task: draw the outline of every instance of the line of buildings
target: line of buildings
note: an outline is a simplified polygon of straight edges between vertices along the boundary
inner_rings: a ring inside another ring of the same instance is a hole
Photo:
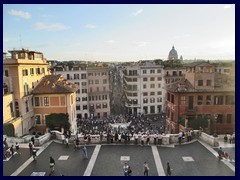
[[[173,133],[177,133],[181,128],[178,120],[183,119],[188,121],[192,121],[197,118],[208,118],[209,122],[208,134],[213,134],[217,128],[217,133],[231,133],[235,131],[235,63],[214,63],[198,61],[184,65],[182,55],[179,59],[177,52],[173,46],[168,55],[168,60],[143,60],[138,62],[128,63],[122,63],[117,65],[109,64],[98,64],[82,62],[60,62],[50,65],[54,61],[46,61],[41,52],[36,52],[23,49],[10,51],[11,56],[9,58],[4,52],[3,63],[4,76],[3,79],[3,99],[4,111],[3,115],[4,123],[12,123],[15,128],[15,135],[20,136],[33,132],[37,132],[43,134],[47,131],[46,122],[47,115],[54,113],[64,113],[69,115],[70,130],[75,134],[77,130],[76,119],[99,118],[103,118],[111,115],[110,107],[114,107],[114,103],[122,103],[116,107],[123,107],[125,114],[150,114],[161,115],[162,112],[166,113],[166,131]],[[123,89],[121,101],[117,102],[118,98],[114,97],[114,86],[119,86],[118,90]],[[111,84],[111,80],[114,76],[122,79],[117,83]],[[62,128],[57,122],[54,129],[60,129]]]

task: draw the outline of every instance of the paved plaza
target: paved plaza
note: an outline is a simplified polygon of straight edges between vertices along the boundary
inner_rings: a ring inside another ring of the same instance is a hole
[[[3,176],[48,176],[50,172],[49,161],[49,157],[52,156],[56,161],[54,176],[123,176],[123,160],[129,160],[129,164],[132,169],[132,176],[143,176],[143,164],[146,160],[149,166],[149,176],[165,176],[166,174],[167,162],[169,162],[172,170],[172,176],[235,176],[235,161],[229,162],[225,160],[219,161],[216,156],[217,154],[216,150],[202,142],[196,140],[190,143],[179,145],[160,146],[150,145],[143,146],[139,145],[111,144],[87,145],[88,159],[84,158],[82,147],[74,152],[73,145],[70,144],[69,148],[57,141],[51,141],[40,147],[37,153],[37,159],[35,162],[30,156],[28,148],[21,148],[21,154],[17,154],[7,161],[3,161]],[[229,153],[231,158],[235,159],[235,146],[223,147],[223,149]]]

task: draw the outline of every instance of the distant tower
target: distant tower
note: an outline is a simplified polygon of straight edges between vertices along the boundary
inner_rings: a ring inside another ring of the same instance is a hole
[[[178,55],[176,50],[175,49],[173,45],[171,50],[172,51],[170,51],[168,56],[168,60],[177,60],[178,59]]]
[[[180,57],[181,62],[183,59],[182,54]]]

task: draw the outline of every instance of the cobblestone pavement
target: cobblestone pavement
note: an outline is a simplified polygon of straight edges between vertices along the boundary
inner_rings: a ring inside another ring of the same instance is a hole
[[[172,176],[235,176],[235,167],[233,163],[230,166],[224,162],[217,159],[214,149],[208,147],[197,141],[188,144],[165,146],[158,146],[150,145],[150,146],[115,144],[87,145],[88,159],[84,159],[84,155],[81,146],[79,150],[74,151],[71,144],[68,149],[63,145],[57,142],[48,143],[45,148],[40,148],[38,151],[38,156],[35,162],[29,154],[29,150],[26,148],[21,148],[21,155],[17,154],[8,161],[4,161],[3,166],[3,175],[6,176],[12,175],[17,176],[43,175],[48,176],[50,171],[49,162],[49,155],[54,158],[56,163],[54,176],[105,176],[123,176],[123,163],[120,158],[130,159],[129,163],[132,169],[132,176],[143,176],[143,163],[146,161],[150,167],[149,176],[165,176],[166,172],[166,165],[168,161],[172,169]],[[228,147],[229,152],[235,155],[235,147]],[[229,153],[232,157],[236,157]]]

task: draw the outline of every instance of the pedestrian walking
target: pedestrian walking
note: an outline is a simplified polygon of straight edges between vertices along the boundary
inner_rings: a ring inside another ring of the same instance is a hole
[[[11,154],[13,157],[14,153],[14,146],[13,144],[10,148]]]
[[[66,142],[66,148],[70,147],[69,146],[69,140],[67,136],[65,140]]]
[[[50,162],[49,160],[50,170],[50,175],[49,173],[50,177],[54,172],[55,161],[51,155],[50,157]]]
[[[128,176],[128,173],[129,167],[127,163],[128,162],[125,162],[123,167],[124,175],[124,176]]]
[[[149,168],[148,164],[146,163],[148,162],[144,162],[143,168],[144,172],[144,176],[148,176]]]
[[[86,144],[85,144],[82,150],[83,150],[84,158],[84,159],[88,159],[87,148],[86,149]]]
[[[20,153],[21,155],[19,145],[17,141],[15,145],[16,151],[19,155]]]
[[[7,138],[5,138],[3,143],[5,147],[5,150],[9,149],[8,148]]]
[[[32,155],[35,162],[36,158],[37,154],[36,155],[37,151],[35,148],[33,148],[32,153]]]
[[[31,141],[34,146],[35,144],[35,140],[33,135],[31,138]]]
[[[65,139],[65,135],[63,133],[61,136],[62,144],[64,144]]]
[[[128,168],[128,176],[132,176],[132,170],[130,166]]]
[[[157,143],[157,135],[155,131],[154,136],[154,145],[158,144]]]
[[[167,176],[171,176],[171,170],[169,162],[167,162]]]
[[[30,156],[32,156],[32,152],[33,146],[31,142],[29,142],[29,148]]]

